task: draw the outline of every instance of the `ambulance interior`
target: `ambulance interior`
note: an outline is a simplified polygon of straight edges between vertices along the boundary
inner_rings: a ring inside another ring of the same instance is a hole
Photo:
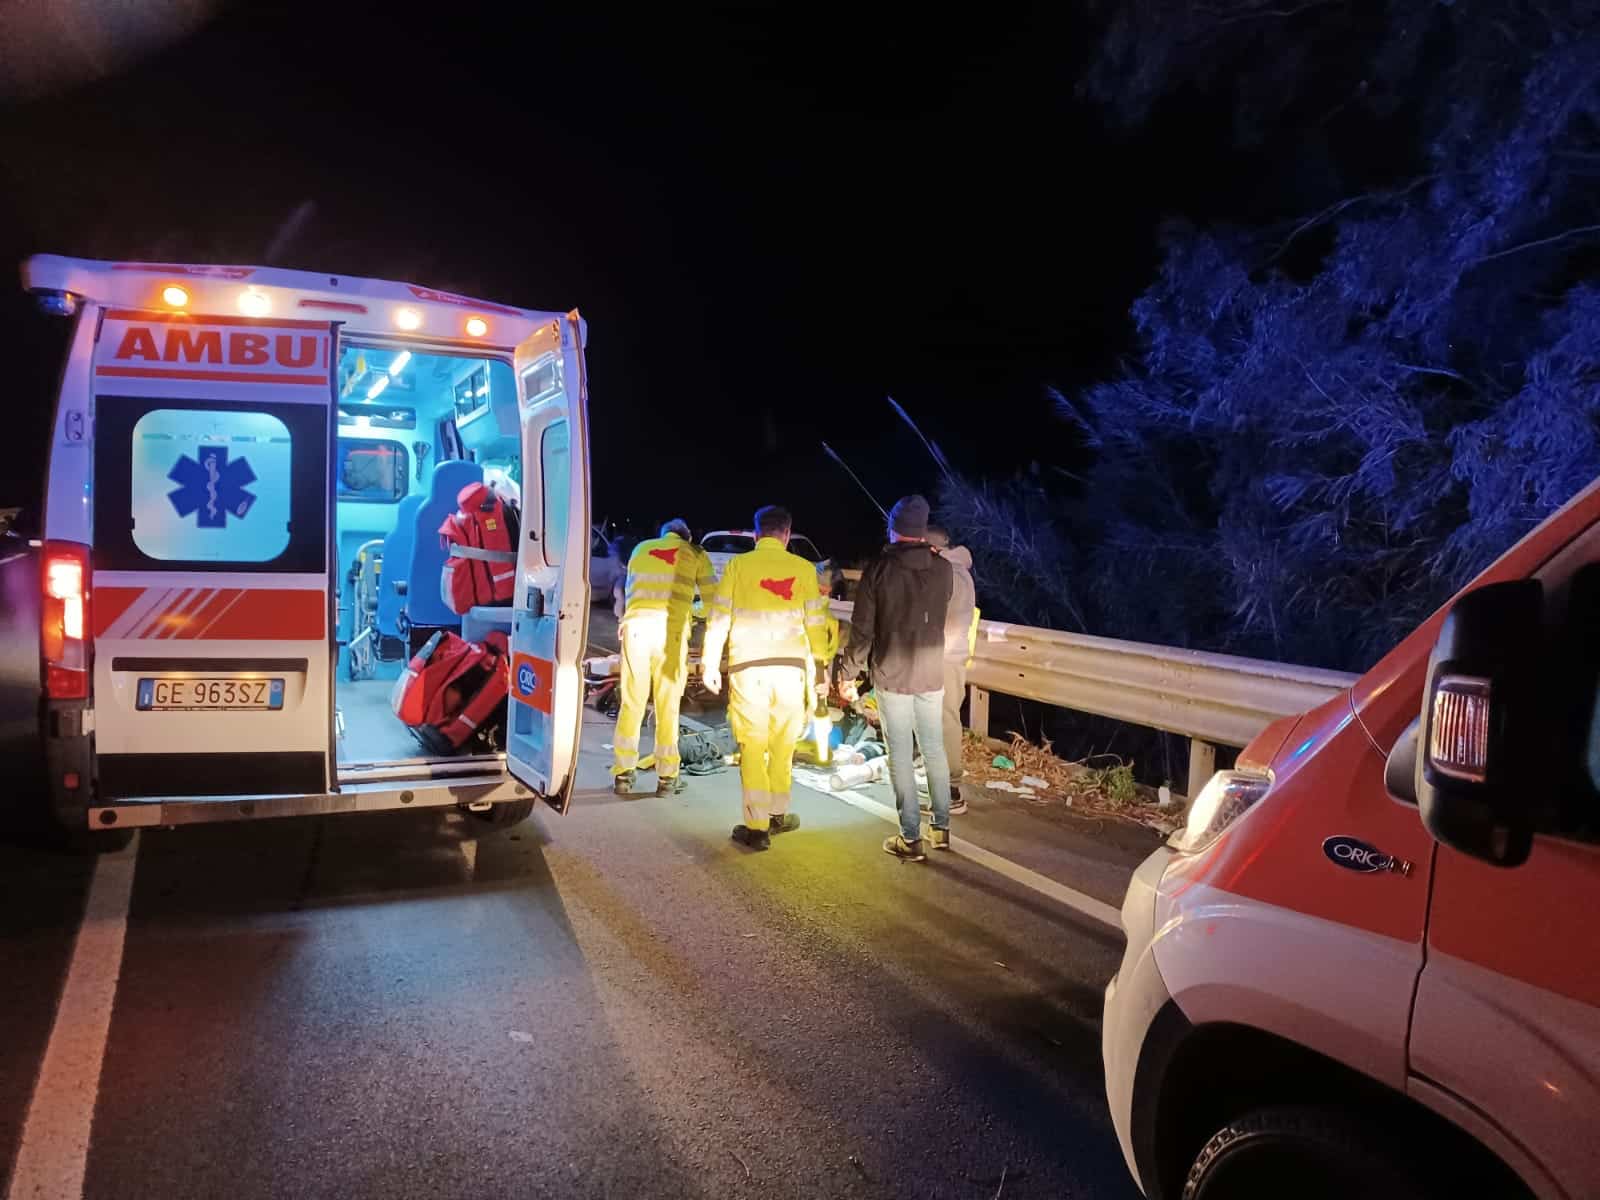
[[[356,344],[345,344],[339,361],[337,438],[334,461],[339,643],[336,682],[338,760],[343,767],[432,758],[391,709],[391,691],[413,652],[439,629],[478,641],[488,627],[510,632],[510,609],[473,610],[464,616],[450,610],[440,592],[446,554],[439,533],[462,488],[479,481],[508,483],[514,493],[522,478],[517,404],[512,366],[504,360],[443,354],[418,346]],[[479,742],[463,748],[460,755],[481,754],[492,748]]]

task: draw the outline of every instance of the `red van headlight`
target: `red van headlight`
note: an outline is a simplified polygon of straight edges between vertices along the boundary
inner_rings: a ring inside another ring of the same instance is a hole
[[[1212,844],[1225,830],[1254,806],[1270,789],[1272,782],[1270,776],[1234,770],[1224,770],[1216,773],[1190,804],[1185,827],[1175,832],[1167,842],[1170,847],[1182,853],[1197,853]]]

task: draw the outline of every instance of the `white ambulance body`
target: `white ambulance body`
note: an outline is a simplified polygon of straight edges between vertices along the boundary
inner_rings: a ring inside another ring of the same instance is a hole
[[[581,717],[580,658],[586,637],[590,516],[583,323],[576,313],[533,312],[400,283],[265,268],[94,262],[40,255],[23,264],[24,284],[47,309],[76,318],[49,445],[42,574],[43,730],[51,806],[68,828],[92,829],[425,806],[462,806],[499,825],[522,819],[540,797],[562,812],[571,799]],[[494,628],[506,633],[513,656],[502,744],[451,756],[426,753],[388,706],[394,684],[416,646],[440,628],[473,639]],[[465,484],[488,479],[521,493],[513,604],[454,615],[441,599],[439,526]]]

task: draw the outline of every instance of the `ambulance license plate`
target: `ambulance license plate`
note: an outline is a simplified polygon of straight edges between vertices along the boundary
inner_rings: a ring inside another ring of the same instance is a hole
[[[284,701],[284,682],[282,678],[240,679],[198,678],[164,679],[140,678],[138,682],[136,709],[140,711],[204,710],[282,710]]]

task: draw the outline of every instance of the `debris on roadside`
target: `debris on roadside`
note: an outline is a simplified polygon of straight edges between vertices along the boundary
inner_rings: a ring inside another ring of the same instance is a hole
[[[1114,755],[1099,755],[1076,763],[1057,757],[1048,739],[1040,746],[1013,732],[1008,743],[969,734],[962,748],[967,777],[990,792],[1015,795],[1038,807],[1059,806],[1080,817],[1115,820],[1142,825],[1167,835],[1182,823],[1182,809],[1166,787],[1155,789],[1137,783],[1131,764]]]

